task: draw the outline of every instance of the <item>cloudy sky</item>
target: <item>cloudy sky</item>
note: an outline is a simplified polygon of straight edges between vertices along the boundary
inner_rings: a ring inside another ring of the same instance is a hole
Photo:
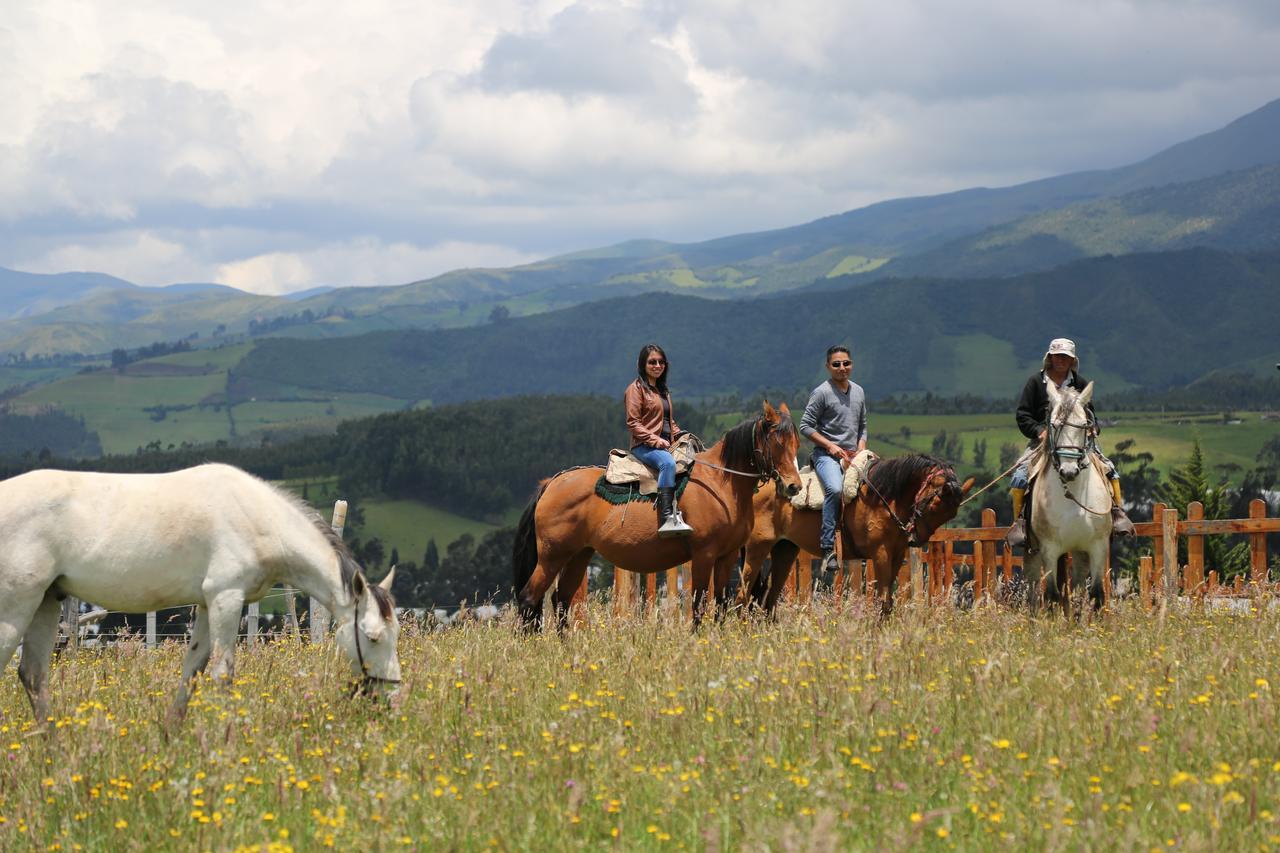
[[[503,266],[636,237],[685,241],[794,224],[887,198],[1014,183],[1059,172],[1129,163],[1280,98],[1280,3],[1270,0],[854,0],[844,2],[696,0],[593,2],[494,0],[305,0],[201,0],[5,0],[0,22],[0,266],[40,272],[95,269],[145,284],[214,280],[267,294],[325,285],[399,284],[463,266]]]

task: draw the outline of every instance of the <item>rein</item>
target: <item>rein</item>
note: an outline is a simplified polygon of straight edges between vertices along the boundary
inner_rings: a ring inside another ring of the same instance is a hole
[[[977,491],[971,494],[964,500],[960,504],[961,508],[963,506],[1011,474],[1018,466],[1018,461],[1015,461],[1012,465],[994,479]]]

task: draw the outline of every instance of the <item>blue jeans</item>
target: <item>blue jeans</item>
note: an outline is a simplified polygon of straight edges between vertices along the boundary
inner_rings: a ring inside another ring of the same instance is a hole
[[[824,551],[833,550],[844,482],[844,473],[839,462],[835,458],[824,453],[814,453],[811,458],[812,466],[822,485],[824,493],[823,514],[819,544]]]
[[[657,484],[659,489],[674,488],[676,464],[673,456],[668,450],[655,448],[645,445],[638,445],[631,448],[631,453],[649,467],[657,469],[658,473]]]

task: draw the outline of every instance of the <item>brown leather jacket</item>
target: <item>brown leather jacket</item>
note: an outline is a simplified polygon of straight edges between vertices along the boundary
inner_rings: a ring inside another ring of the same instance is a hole
[[[663,407],[661,395],[646,383],[638,378],[627,387],[624,397],[626,424],[630,434],[632,446],[645,445],[661,449],[670,449],[670,443],[661,438],[663,419]],[[671,422],[671,434],[673,439],[681,432],[674,418],[674,408],[672,405]]]

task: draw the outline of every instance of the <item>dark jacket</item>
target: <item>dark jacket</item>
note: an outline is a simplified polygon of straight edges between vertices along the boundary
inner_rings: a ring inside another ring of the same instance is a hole
[[[664,410],[661,395],[645,382],[637,379],[627,387],[624,397],[626,424],[631,437],[632,446],[645,445],[661,449],[670,449],[671,443],[661,437],[664,415]],[[674,418],[674,409],[672,405],[670,419],[671,435],[673,439],[681,432]],[[671,399],[668,393],[668,404]]]
[[[1021,432],[1034,444],[1038,442],[1040,433],[1046,426],[1050,406],[1044,371],[1040,371],[1029,378],[1023,388],[1016,412],[1016,421]],[[1088,380],[1072,370],[1066,384],[1081,391],[1088,384]],[[1096,425],[1096,418],[1091,401],[1085,408]]]

